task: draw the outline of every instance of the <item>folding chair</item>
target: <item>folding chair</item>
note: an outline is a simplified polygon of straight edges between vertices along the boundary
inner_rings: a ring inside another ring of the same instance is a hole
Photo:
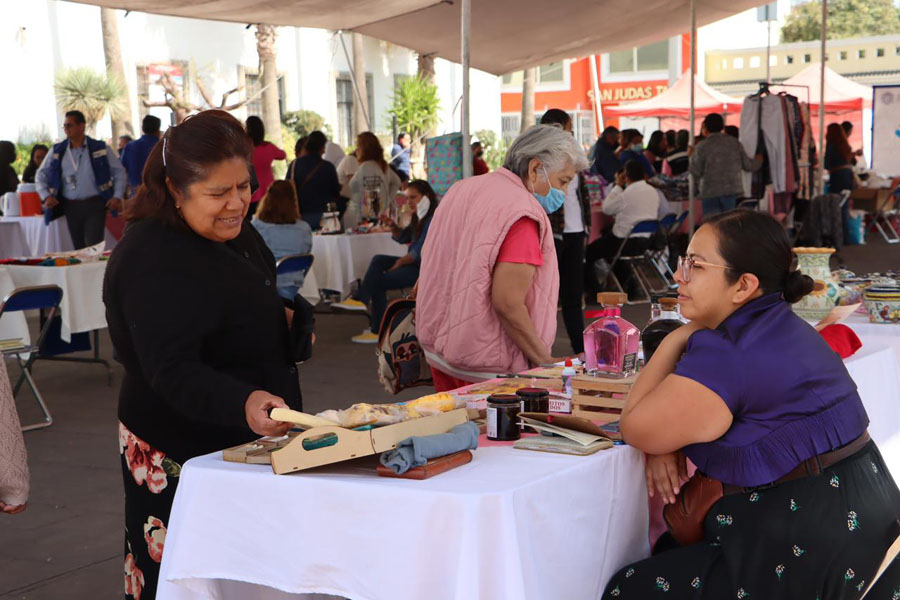
[[[615,273],[615,267],[620,261],[628,264],[631,274],[638,283],[644,294],[644,298],[636,301],[629,300],[628,304],[645,303],[650,301],[651,292],[663,293],[668,291],[668,282],[657,273],[656,274],[662,281],[662,290],[657,286],[653,286],[651,279],[652,275],[645,272],[640,267],[641,263],[654,269],[651,264],[649,248],[641,253],[634,255],[625,255],[624,252],[629,240],[649,240],[639,234],[653,234],[660,230],[660,222],[654,219],[642,221],[634,225],[628,236],[623,240],[610,264],[609,273],[613,283],[619,292],[627,293]]]
[[[665,240],[665,248],[651,251],[651,257],[652,263],[661,277],[666,281],[670,290],[678,286],[674,278],[674,273],[669,262],[669,257],[671,254],[671,246],[670,242],[671,236],[675,235],[682,226],[688,215],[688,211],[683,211],[679,216],[674,213],[670,213],[664,216],[660,221],[660,231],[663,235]],[[666,255],[668,250],[669,256]]]
[[[0,351],[0,357],[14,356],[22,372],[13,388],[14,397],[18,394],[23,382],[27,382],[38,404],[44,415],[44,422],[24,426],[21,430],[26,431],[50,426],[53,420],[48,408],[31,374],[32,365],[37,358],[40,347],[58,310],[64,292],[59,286],[49,285],[20,288],[16,289],[5,298],[0,306],[0,319],[6,313],[31,310],[47,310],[46,316],[37,338],[29,345],[24,345]],[[23,359],[22,354],[28,354],[27,360]]]
[[[297,273],[302,273],[305,279],[314,262],[314,256],[311,254],[298,254],[286,256],[276,261],[276,274],[281,275]]]

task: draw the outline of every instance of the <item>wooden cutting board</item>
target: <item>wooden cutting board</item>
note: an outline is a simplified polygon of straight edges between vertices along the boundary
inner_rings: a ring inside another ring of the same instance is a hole
[[[378,475],[383,477],[413,479],[418,480],[424,480],[468,463],[472,461],[472,453],[468,450],[459,452],[442,457],[428,460],[424,466],[415,467],[400,475],[396,474],[393,470],[379,463],[376,471]]]

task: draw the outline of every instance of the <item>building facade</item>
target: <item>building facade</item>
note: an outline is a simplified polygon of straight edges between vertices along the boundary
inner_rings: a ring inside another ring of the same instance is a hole
[[[164,128],[174,122],[173,112],[165,107],[145,108],[142,98],[157,102],[165,97],[161,79],[166,72],[195,104],[204,105],[198,82],[205,88],[216,106],[227,91],[242,88],[229,96],[228,103],[249,98],[249,102],[231,112],[239,119],[261,113],[255,28],[239,24],[117,11],[121,49],[129,95],[128,121],[138,135],[142,116],[151,112],[162,119]],[[13,91],[0,95],[0,139],[28,141],[61,138],[62,115],[54,97],[54,75],[63,69],[83,66],[105,71],[100,12],[98,7],[53,0],[0,3],[0,51],[4,57],[4,70]],[[320,29],[279,27],[276,45],[277,51],[279,106],[281,111],[312,110],[323,116],[337,142],[344,146],[354,143],[353,105],[356,99],[347,55],[352,56],[352,37]],[[389,112],[395,84],[402,78],[416,75],[418,62],[413,51],[370,38],[364,39],[369,129],[381,134],[390,133],[392,124]],[[438,58],[435,62],[435,80],[441,96],[438,133],[460,130],[461,66]],[[472,75],[472,129],[500,130],[500,78],[475,70]],[[104,138],[110,135],[109,117],[98,123],[97,135]]]

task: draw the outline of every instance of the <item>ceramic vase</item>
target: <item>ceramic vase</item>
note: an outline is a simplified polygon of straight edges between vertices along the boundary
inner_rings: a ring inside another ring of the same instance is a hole
[[[795,313],[807,320],[819,320],[827,316],[836,305],[840,297],[840,287],[838,282],[833,278],[829,265],[830,256],[836,251],[831,248],[794,248],[794,252],[798,258],[799,270],[813,279],[815,286],[812,292],[796,303],[792,305]]]

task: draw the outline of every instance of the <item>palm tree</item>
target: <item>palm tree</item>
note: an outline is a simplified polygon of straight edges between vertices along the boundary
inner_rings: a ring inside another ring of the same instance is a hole
[[[58,107],[64,111],[79,110],[85,115],[89,134],[94,135],[97,123],[108,113],[115,119],[120,119],[127,111],[127,92],[124,84],[115,75],[103,74],[86,67],[80,67],[59,71],[55,78],[54,88]]]
[[[276,29],[274,25],[256,24],[257,49],[259,61],[259,79],[262,90],[262,116],[268,139],[278,147],[282,146],[281,120],[279,108],[278,96],[276,54]]]
[[[122,60],[121,48],[115,9],[103,7],[101,11],[101,24],[107,71],[123,83],[128,95],[128,86]],[[121,135],[134,135],[130,117],[130,107],[127,107],[120,118],[112,117],[111,122],[113,139],[117,140]]]
[[[423,147],[420,140],[426,134],[434,129],[438,122],[438,114],[440,103],[437,86],[426,78],[419,75],[401,79],[396,85],[389,115],[396,117],[399,129],[411,135],[412,144],[410,150],[410,156],[415,170],[417,166],[422,164]],[[423,171],[417,174],[422,175]]]

